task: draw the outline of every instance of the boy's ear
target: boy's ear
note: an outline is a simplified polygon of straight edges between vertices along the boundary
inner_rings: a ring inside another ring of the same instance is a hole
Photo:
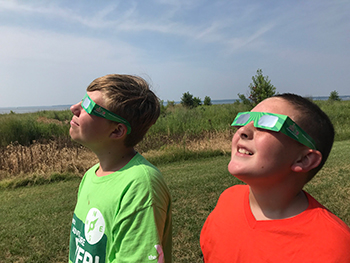
[[[318,150],[308,149],[303,152],[303,153],[299,159],[297,159],[291,167],[292,171],[297,172],[307,172],[317,167],[321,162],[322,158],[322,154]]]
[[[126,125],[122,124],[123,123],[118,123],[115,129],[110,135],[111,138],[114,139],[118,139],[124,137],[127,133],[127,129]]]

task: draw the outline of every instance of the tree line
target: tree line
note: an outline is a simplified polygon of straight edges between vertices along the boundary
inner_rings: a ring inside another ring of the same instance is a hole
[[[246,105],[250,106],[252,108],[258,104],[265,99],[276,95],[276,87],[270,83],[271,81],[268,76],[264,76],[262,70],[258,69],[255,76],[252,77],[252,83],[249,84],[249,89],[247,95],[242,94],[238,93],[239,101]],[[190,92],[182,93],[181,101],[181,105],[182,105],[188,108],[194,108],[202,105],[206,105],[208,106],[212,105],[211,98],[208,96],[205,97],[203,103],[199,97],[193,96]],[[337,91],[335,90],[331,92],[328,101],[339,101],[341,100]],[[168,101],[168,106],[175,105],[174,101]]]

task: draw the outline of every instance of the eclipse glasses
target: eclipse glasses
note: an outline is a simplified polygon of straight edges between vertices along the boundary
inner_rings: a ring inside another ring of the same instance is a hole
[[[114,113],[108,110],[97,104],[86,94],[82,100],[82,101],[81,105],[86,112],[91,115],[94,115],[100,117],[126,125],[127,129],[127,134],[130,134],[131,130],[131,127],[128,121]]]
[[[231,125],[232,126],[244,126],[253,121],[254,123],[254,127],[263,129],[277,132],[281,132],[304,145],[312,149],[316,149],[315,142],[312,138],[293,121],[289,117],[285,115],[277,114],[262,112],[239,112]]]

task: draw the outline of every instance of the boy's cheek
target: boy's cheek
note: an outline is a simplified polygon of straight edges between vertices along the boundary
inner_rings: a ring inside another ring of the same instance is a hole
[[[231,156],[233,156],[237,151],[237,146],[239,139],[240,138],[236,135],[234,135],[231,142]]]
[[[239,134],[235,133],[232,138],[231,142],[231,146],[232,148],[235,147],[236,144],[238,140],[237,137],[238,139],[238,135]]]

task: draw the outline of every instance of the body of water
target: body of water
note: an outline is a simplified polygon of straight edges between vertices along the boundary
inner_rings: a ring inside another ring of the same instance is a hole
[[[11,107],[1,108],[0,106],[0,114],[7,114],[12,112],[17,113],[26,113],[42,111],[56,111],[67,110],[69,109],[71,105],[57,105],[53,106],[42,106],[22,107]],[[228,99],[224,100],[212,100],[212,104],[230,104],[234,103],[237,99]],[[328,96],[316,96],[311,98],[314,100],[326,100],[330,97]],[[338,96],[343,100],[350,100],[350,95],[345,95],[347,96]],[[180,101],[177,101],[176,104],[180,104]],[[164,102],[165,107],[167,103],[166,101],[165,101]]]
[[[0,114],[4,114],[13,112],[16,113],[26,113],[42,111],[58,111],[67,110],[69,109],[71,105],[58,105],[54,106],[40,106],[22,107],[11,107],[1,108],[0,106]]]

